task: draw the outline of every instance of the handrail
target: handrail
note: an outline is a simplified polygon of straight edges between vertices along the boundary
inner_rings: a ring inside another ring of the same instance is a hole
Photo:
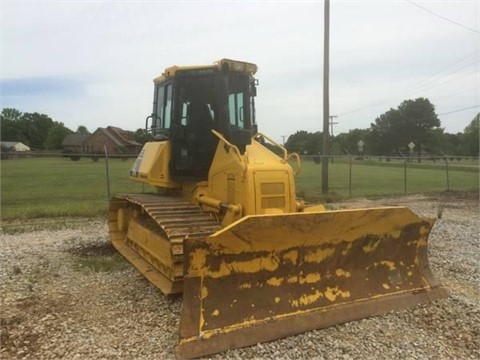
[[[238,148],[238,147],[231,143],[227,140],[225,138],[222,134],[217,131],[212,129],[211,132],[215,135],[222,141],[230,148],[232,148],[238,157],[240,162],[243,164],[243,158]]]
[[[290,153],[287,158],[287,162],[290,158],[294,158],[296,159],[297,167],[294,171],[294,175],[296,176],[301,170],[301,162],[299,154],[295,152],[291,153]]]
[[[275,146],[281,150],[283,154],[283,158],[282,161],[283,163],[287,163],[291,158],[295,158],[297,164],[297,168],[293,171],[295,176],[300,172],[301,168],[301,162],[299,154],[294,152],[289,154],[286,148],[283,146],[279,144],[269,137],[265,135],[262,133],[258,133],[252,138],[256,140],[261,137],[266,139]]]
[[[270,142],[275,146],[281,150],[283,154],[283,160],[282,160],[284,163],[287,162],[289,156],[287,151],[286,148],[279,144],[269,137],[265,135],[262,133],[258,133],[253,136],[253,139],[257,140],[258,138],[262,137],[266,139]]]

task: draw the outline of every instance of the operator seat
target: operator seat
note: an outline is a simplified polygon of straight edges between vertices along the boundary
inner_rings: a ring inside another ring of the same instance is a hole
[[[214,127],[212,115],[208,104],[200,101],[192,100],[188,106],[187,111],[187,123],[186,127],[188,148],[189,148],[189,155],[192,156],[192,170],[200,170],[203,172],[207,173],[214,155],[216,143],[216,139],[214,135],[211,131]]]

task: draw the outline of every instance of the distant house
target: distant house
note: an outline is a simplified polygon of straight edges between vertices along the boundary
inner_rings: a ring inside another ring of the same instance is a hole
[[[31,151],[30,147],[20,142],[7,142],[1,141],[3,142],[0,142],[1,149],[0,153],[0,157],[2,160],[9,159],[17,159],[20,154],[22,154],[22,158],[23,157]]]
[[[106,128],[99,128],[85,140],[86,152],[91,153],[103,153],[106,147],[108,154],[120,154],[137,155],[141,149],[142,145],[133,139],[134,132],[124,130],[117,127],[109,126]]]
[[[64,152],[67,153],[79,154],[87,152],[86,145],[86,141],[89,136],[90,135],[74,134],[68,134],[64,139],[62,143],[62,147]]]
[[[2,149],[7,149],[7,151],[14,152],[23,152],[32,150],[30,148],[30,147],[20,142],[0,142],[0,145]]]

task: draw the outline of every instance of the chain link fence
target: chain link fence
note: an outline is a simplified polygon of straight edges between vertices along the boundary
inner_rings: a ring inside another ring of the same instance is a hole
[[[135,157],[124,155],[107,156],[98,154],[87,154],[15,153],[2,156],[1,167],[1,219],[12,219],[51,216],[89,216],[106,214],[110,194],[126,192],[149,192],[156,191],[154,187],[138,183],[129,179],[129,171],[134,161]],[[351,197],[384,196],[399,194],[434,192],[454,190],[479,190],[479,158],[471,158],[447,156],[416,158],[373,156],[366,157],[344,156],[325,157],[319,156],[301,156],[301,169],[295,180],[297,196],[309,202],[321,202]],[[321,161],[329,161],[329,195],[321,194],[322,184]]]
[[[442,156],[414,157],[358,156],[312,156],[302,155],[302,168],[297,181],[297,189],[308,197],[314,197],[321,192],[321,161],[329,161],[329,192],[348,197],[375,195],[406,194],[411,193],[458,190],[479,190],[479,157]]]

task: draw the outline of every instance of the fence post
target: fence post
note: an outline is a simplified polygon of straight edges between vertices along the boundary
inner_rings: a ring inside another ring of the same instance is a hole
[[[400,150],[399,152],[402,157],[403,157],[404,161],[404,194],[407,194],[407,158]]]
[[[446,177],[447,187],[447,191],[451,190],[450,189],[449,178],[449,172],[448,159],[448,155],[442,152],[443,155],[445,160],[446,170]]]
[[[349,196],[351,199],[352,195],[352,154],[346,149],[343,150],[349,155]]]
[[[353,197],[352,196],[352,157],[350,154],[349,159],[349,198]]]
[[[108,154],[107,150],[106,145],[104,145],[105,159],[106,169],[106,173],[107,191],[107,202],[110,202],[110,182],[109,169]]]

